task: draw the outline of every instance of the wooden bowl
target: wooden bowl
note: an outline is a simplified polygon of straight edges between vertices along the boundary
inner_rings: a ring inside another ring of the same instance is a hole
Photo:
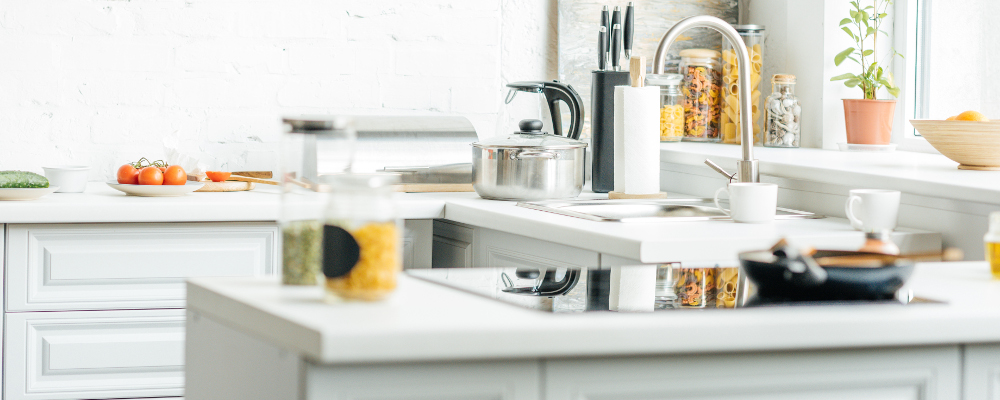
[[[950,159],[959,163],[958,169],[971,170],[1000,170],[1000,121],[967,121],[927,120],[910,120],[916,130],[936,149],[942,154]]]

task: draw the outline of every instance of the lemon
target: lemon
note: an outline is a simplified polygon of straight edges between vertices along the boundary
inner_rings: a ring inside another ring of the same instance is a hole
[[[957,116],[954,120],[967,121],[990,121],[982,113],[975,111],[965,111]]]

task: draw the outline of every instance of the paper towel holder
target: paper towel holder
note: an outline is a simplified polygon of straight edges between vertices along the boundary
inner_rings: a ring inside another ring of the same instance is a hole
[[[630,83],[632,87],[644,87],[645,83],[645,69],[646,61],[644,56],[633,56],[630,60],[630,65],[629,69],[630,77]],[[668,196],[666,192],[660,192],[648,194],[627,194],[623,192],[615,191],[609,191],[609,199],[666,199]]]

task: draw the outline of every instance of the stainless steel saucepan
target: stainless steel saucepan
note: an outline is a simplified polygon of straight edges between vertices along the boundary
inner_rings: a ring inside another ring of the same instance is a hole
[[[524,200],[565,199],[577,197],[582,190],[585,179],[585,160],[587,143],[577,139],[542,133],[542,122],[538,120],[522,120],[519,124],[520,131],[505,137],[473,143],[473,187],[480,196],[487,199],[506,200]]]

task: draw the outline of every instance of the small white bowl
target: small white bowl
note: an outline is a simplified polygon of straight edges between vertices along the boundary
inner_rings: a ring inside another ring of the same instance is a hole
[[[46,178],[50,181],[50,186],[59,186],[57,193],[79,193],[84,191],[86,187],[89,168],[88,166],[54,166],[50,167],[43,167]]]

